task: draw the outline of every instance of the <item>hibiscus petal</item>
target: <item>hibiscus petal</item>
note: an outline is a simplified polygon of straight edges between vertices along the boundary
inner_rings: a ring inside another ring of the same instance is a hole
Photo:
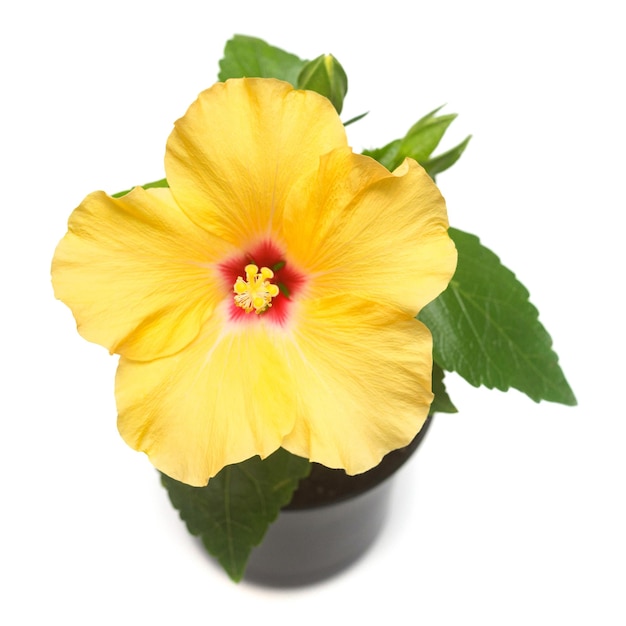
[[[67,234],[58,245],[52,264],[52,278],[56,296],[72,308],[80,333],[88,340],[103,345],[111,351],[137,360],[147,360],[176,352],[193,340],[219,300],[223,299],[232,287],[223,283],[213,266],[213,262],[232,252],[232,246],[204,232],[189,220],[174,202],[168,189],[136,189],[117,200],[100,191],[89,195],[70,217]]]
[[[347,145],[345,130],[331,103],[315,92],[294,90],[288,83],[265,79],[233,79],[204,91],[175,126],[167,144],[165,167],[168,181],[178,203],[194,222],[228,241],[239,243],[269,236],[281,218],[285,196],[294,184],[307,185],[317,174],[320,156],[335,148]]]
[[[447,233],[448,221],[445,203],[439,191],[427,173],[415,161],[407,159],[393,174],[370,158],[344,150],[337,150],[323,157],[313,195],[301,188],[294,188],[288,200],[284,218],[284,239],[289,242],[288,256],[304,272],[311,276],[311,292],[313,296],[338,293],[351,293],[359,297],[400,307],[413,315],[445,289],[456,268],[456,249]]]
[[[283,447],[295,454],[334,468],[343,468],[350,474],[360,473],[377,465],[383,456],[391,450],[407,445],[421,428],[427,417],[431,403],[432,339],[429,331],[423,324],[399,310],[351,297],[333,297],[301,304],[288,355],[289,366],[298,394],[298,417],[294,430],[283,440]]]
[[[274,339],[272,327],[255,318],[251,324],[226,324],[208,323],[193,343],[174,355],[145,364],[121,358],[116,379],[116,396],[118,408],[118,427],[123,438],[134,449],[146,452],[154,465],[169,476],[191,485],[202,486],[224,466],[242,461],[258,454],[264,458],[279,448],[284,434],[292,430],[295,417],[295,390],[289,382],[281,342]]]

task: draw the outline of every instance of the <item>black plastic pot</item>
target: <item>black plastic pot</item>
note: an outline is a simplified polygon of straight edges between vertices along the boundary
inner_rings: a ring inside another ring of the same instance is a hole
[[[245,580],[269,586],[292,587],[315,583],[330,577],[351,565],[369,548],[379,534],[387,514],[394,474],[413,454],[423,439],[433,418],[429,418],[421,430],[409,446],[389,453],[376,468],[356,476],[347,476],[345,472],[314,464],[310,475],[300,483],[290,504],[281,511],[278,518],[270,527],[261,544],[252,552],[245,575]]]

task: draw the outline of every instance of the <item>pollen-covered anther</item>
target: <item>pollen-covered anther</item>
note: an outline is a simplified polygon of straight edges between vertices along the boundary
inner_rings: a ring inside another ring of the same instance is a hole
[[[236,305],[244,309],[246,313],[253,311],[258,314],[263,313],[272,306],[272,298],[276,297],[279,293],[279,287],[269,282],[274,276],[274,272],[270,268],[264,267],[259,268],[254,264],[250,264],[245,267],[246,278],[238,277],[234,285],[233,290],[235,294],[234,299]]]

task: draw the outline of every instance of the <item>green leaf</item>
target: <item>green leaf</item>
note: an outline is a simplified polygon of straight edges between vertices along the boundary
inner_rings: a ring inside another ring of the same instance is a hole
[[[252,77],[275,78],[287,81],[296,88],[299,74],[306,62],[295,55],[273,46],[258,38],[242,35],[236,35],[225,44],[224,56],[219,62],[220,70],[217,79],[224,81],[230,78]]]
[[[445,131],[456,115],[449,115],[443,124],[437,124],[435,114],[443,107],[439,107],[423,117],[411,127],[404,138],[394,140],[381,148],[366,151],[363,153],[374,158],[390,170],[394,169],[401,164],[405,157],[409,155],[413,147],[420,158],[411,157],[421,163],[428,158],[437,146]],[[441,133],[433,130],[438,128]],[[421,145],[419,140],[424,141]]]
[[[434,115],[442,108],[440,107],[422,118],[415,124],[414,124],[401,141],[399,152],[403,155],[400,162],[404,159],[404,156],[408,156],[421,163],[426,161],[439,144],[448,127],[457,116],[456,114],[449,114],[437,117]]]
[[[552,349],[552,340],[538,319],[537,309],[528,301],[529,293],[511,271],[502,265],[496,255],[481,244],[476,236],[451,228],[450,234],[458,249],[458,264],[456,272],[446,291],[421,311],[419,317],[430,329],[433,335],[435,360],[444,370],[455,371],[473,385],[504,390],[514,387],[536,401],[545,400],[571,405],[576,404],[576,399],[558,363],[558,357]]]
[[[363,113],[358,115],[350,119],[343,123],[344,127],[346,127],[364,118],[370,112],[365,112]]]
[[[422,165],[433,179],[440,173],[451,167],[458,160],[470,141],[472,135],[470,135],[458,145],[444,153],[426,161]]]
[[[408,157],[414,159],[424,167],[433,178],[438,173],[448,168],[456,162],[463,152],[472,136],[469,136],[456,147],[438,156],[431,158],[432,152],[437,148],[447,129],[457,116],[456,114],[436,115],[441,108],[441,106],[424,116],[414,124],[403,138],[394,140],[380,148],[365,150],[363,154],[372,157],[391,171],[397,167]]]
[[[339,115],[342,109],[344,100],[348,89],[348,81],[346,73],[341,65],[332,54],[320,55],[320,56],[304,65],[298,77],[298,88],[312,90],[324,96],[329,99],[335,108]]]
[[[288,504],[301,478],[307,476],[310,470],[310,462],[280,449],[264,460],[257,457],[226,467],[210,480],[206,487],[191,487],[162,474],[162,483],[168,491],[172,505],[178,510],[190,533],[201,538],[208,552],[216,558],[234,581],[239,581],[243,577],[251,549],[260,543],[270,524],[274,521],[282,507]]]
[[[372,149],[367,149],[363,151],[364,155],[369,156],[377,161],[391,171],[395,168],[395,163],[397,162],[401,144],[401,139],[396,139],[380,148]],[[398,162],[402,162],[401,158]]]
[[[446,390],[444,382],[444,371],[437,363],[433,363],[432,385],[432,389],[435,396],[431,406],[431,413],[439,412],[444,413],[454,413],[458,412],[457,409],[452,402]]]
[[[170,186],[165,178],[153,182],[142,185],[143,189],[156,188],[165,188]],[[117,198],[122,197],[132,191],[132,188],[127,190],[113,194],[112,197]]]

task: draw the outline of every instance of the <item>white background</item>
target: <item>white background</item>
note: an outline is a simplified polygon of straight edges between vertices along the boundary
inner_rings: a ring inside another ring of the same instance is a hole
[[[24,2],[0,9],[2,229],[2,372],[0,566],[2,571],[0,621],[5,624],[237,624],[255,621],[280,624],[411,623],[428,625],[626,624],[626,517],[624,511],[625,443],[622,219],[624,212],[624,35],[617,1],[435,2],[157,2],[60,2]],[[214,82],[224,42],[235,33],[255,35],[308,59],[330,51],[343,63],[351,82],[343,119],[369,110],[371,115],[348,129],[353,148],[375,147],[403,134],[418,117],[442,104],[458,115],[444,147],[450,147],[472,132],[474,137],[461,161],[437,180],[447,199],[451,224],[479,235],[528,286],[580,403],[576,408],[533,402],[520,394],[475,389],[451,376],[448,385],[460,413],[438,417],[421,450],[397,478],[393,516],[372,552],[347,573],[316,587],[285,591],[233,584],[204,556],[178,520],[146,457],[128,449],[117,434],[112,384],[116,359],[78,337],[70,311],[52,297],[48,265],[72,209],[93,189],[113,192],[163,177],[163,149],[172,125],[200,91]]]

